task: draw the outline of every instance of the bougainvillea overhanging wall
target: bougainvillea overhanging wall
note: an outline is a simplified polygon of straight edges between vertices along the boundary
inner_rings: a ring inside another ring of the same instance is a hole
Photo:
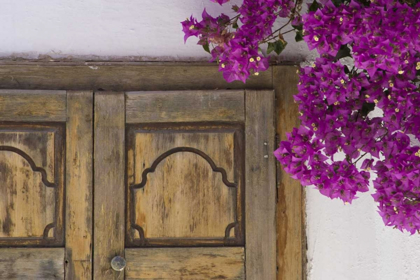
[[[419,0],[396,1],[392,0],[325,0],[309,2],[307,12],[302,12],[302,0],[244,0],[241,6],[230,6],[236,14],[233,18],[223,14],[213,17],[204,10],[201,22],[192,16],[182,23],[186,41],[191,36],[198,36],[198,42],[212,57],[228,82],[238,80],[245,82],[252,75],[257,75],[269,67],[269,54],[273,52],[279,54],[287,47],[283,34],[294,32],[296,41],[304,41],[310,49],[316,49],[320,56],[311,66],[299,68],[300,79],[295,99],[299,107],[301,126],[292,130],[274,153],[284,169],[305,186],[314,185],[323,195],[349,203],[363,192],[367,192],[373,179],[373,198],[386,225],[413,233],[420,231],[420,92],[419,87],[420,65],[420,7]],[[280,19],[287,22],[275,30],[273,26]],[[230,0],[211,0],[221,5],[226,4]]]

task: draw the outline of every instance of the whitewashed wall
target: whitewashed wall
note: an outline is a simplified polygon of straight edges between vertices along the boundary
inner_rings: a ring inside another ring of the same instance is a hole
[[[200,15],[203,8],[207,7],[209,13],[215,15],[225,9],[207,0],[37,0],[0,0],[0,57],[7,57],[71,59],[130,60],[150,61],[154,60],[167,61],[208,60],[201,47],[195,45],[195,40],[191,39],[184,45],[183,36],[179,22],[191,14]],[[395,230],[384,227],[372,199],[369,194],[365,194],[351,205],[345,205],[338,201],[332,201],[320,195],[316,190],[307,189],[308,278],[312,280],[373,280],[420,279],[420,237],[403,234]],[[314,54],[309,52],[303,43],[297,44],[291,43],[280,58],[289,61],[301,61],[306,58],[313,59]],[[232,1],[240,4],[240,0]]]

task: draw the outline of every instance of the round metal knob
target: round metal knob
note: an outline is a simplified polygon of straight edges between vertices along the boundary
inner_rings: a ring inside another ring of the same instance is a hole
[[[114,271],[123,271],[125,269],[126,265],[126,261],[123,257],[117,256],[115,256],[111,261],[111,266]]]

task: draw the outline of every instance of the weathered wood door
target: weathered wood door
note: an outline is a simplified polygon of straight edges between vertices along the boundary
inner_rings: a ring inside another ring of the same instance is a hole
[[[275,279],[276,272],[275,223],[275,162],[272,155],[274,148],[274,91],[236,91],[120,92],[99,92],[95,93],[94,150],[94,279],[235,279],[266,280]],[[119,257],[126,259],[126,268],[120,271],[125,265],[111,267],[112,258]]]
[[[275,279],[276,269],[275,225],[275,162],[272,155],[274,148],[274,95],[272,91],[242,91],[112,92],[21,91],[2,90],[0,94],[0,279],[245,279],[256,280]],[[113,257],[124,257],[127,265],[122,271],[111,265]]]
[[[37,91],[0,90],[0,279],[90,279],[92,274],[91,258],[92,214],[92,177],[93,92]]]

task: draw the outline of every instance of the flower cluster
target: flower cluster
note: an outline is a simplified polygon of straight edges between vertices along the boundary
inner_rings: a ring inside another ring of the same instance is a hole
[[[303,16],[305,39],[310,49],[317,49],[320,54],[326,53],[335,56],[342,45],[351,44],[355,66],[368,72],[371,77],[378,70],[385,70],[392,75],[405,74],[409,79],[414,79],[417,59],[416,55],[420,52],[420,5],[412,7],[394,0],[375,0],[368,6],[364,6],[360,2],[352,1],[347,5],[335,6],[331,1],[327,1],[322,7],[314,12],[309,12]]]
[[[299,68],[300,79],[295,99],[299,107],[301,126],[292,130],[274,153],[286,172],[306,186],[314,186],[320,193],[333,199],[338,198],[349,204],[359,195],[369,190],[371,174],[375,174],[373,199],[378,203],[379,212],[385,224],[411,233],[420,232],[420,54],[420,2],[416,0],[314,0],[306,14],[300,15],[301,1],[276,0],[244,0],[243,5],[232,7],[239,14],[232,18],[223,15],[213,18],[204,11],[201,23],[192,17],[182,23],[186,38],[197,35],[200,44],[206,48],[219,63],[219,68],[227,81],[239,80],[244,81],[251,75],[267,69],[269,60],[260,50],[259,46],[268,42],[268,50],[282,51],[287,43],[282,36],[281,28],[273,31],[273,24],[278,17],[287,17],[296,33],[296,41],[303,39],[311,49],[316,49],[321,56],[310,66]],[[229,0],[210,0],[222,5]]]
[[[368,188],[370,172],[360,171],[352,164],[352,160],[360,157],[361,152],[377,149],[371,140],[382,131],[379,121],[375,119],[368,121],[361,111],[364,105],[359,99],[359,92],[363,87],[368,85],[368,80],[364,73],[355,74],[351,77],[345,73],[345,67],[339,62],[335,62],[329,57],[323,57],[316,60],[313,66],[301,69],[301,78],[298,86],[299,92],[294,99],[299,103],[302,125],[299,129],[295,129],[288,137],[288,141],[283,141],[275,154],[284,167],[285,171],[291,173],[294,178],[300,180],[303,185],[315,185],[321,193],[332,198],[340,198],[344,201],[350,203],[355,197],[357,192],[366,192]],[[343,151],[347,156],[342,160],[333,160],[338,151]]]
[[[224,15],[214,18],[208,15],[205,10],[202,16],[203,20],[199,22],[193,17],[182,22],[183,30],[185,34],[185,40],[191,36],[195,36],[199,38],[198,44],[203,45],[207,51],[211,53],[213,62],[215,59],[219,64],[219,71],[223,72],[224,78],[229,82],[236,80],[245,82],[251,74],[258,75],[259,72],[267,70],[269,65],[268,57],[264,56],[258,46],[274,34],[272,28],[275,21],[278,17],[287,17],[295,6],[293,1],[289,0],[244,0],[241,7],[234,6],[233,9],[238,12],[238,15],[230,19]],[[228,2],[227,0],[211,0],[220,4]]]
[[[401,230],[406,230],[414,234],[420,227],[420,151],[419,147],[410,147],[410,139],[405,133],[398,132],[387,137],[383,143],[383,149],[385,160],[378,161],[374,168],[378,176],[373,185],[377,192],[372,196],[379,204],[379,211],[386,225],[393,226]]]
[[[320,8],[303,16],[304,39],[311,49],[317,49],[321,56],[312,67],[306,67],[300,70],[300,81],[295,99],[299,104],[302,126],[288,135],[288,141],[283,141],[275,154],[286,170],[304,185],[313,185],[323,194],[331,198],[339,198],[348,203],[359,193],[368,191],[370,172],[376,173],[377,177],[372,183],[376,192],[372,196],[379,205],[379,212],[386,225],[414,233],[420,229],[420,148],[410,143],[410,137],[418,142],[420,138],[420,92],[415,80],[420,69],[420,4],[413,7],[391,0],[372,1],[367,7],[360,2],[352,1],[347,5],[336,6],[330,1],[324,1]],[[354,67],[350,70],[339,61],[342,56],[350,56]],[[383,113],[375,117],[369,113],[376,108]]]

